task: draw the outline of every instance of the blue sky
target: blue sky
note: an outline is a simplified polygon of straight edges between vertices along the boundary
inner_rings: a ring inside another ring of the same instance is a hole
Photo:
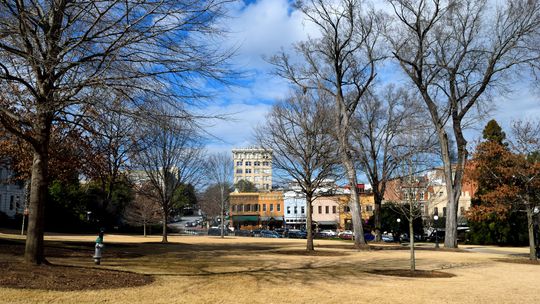
[[[233,63],[237,67],[247,72],[247,76],[235,86],[221,89],[217,97],[203,110],[208,113],[230,113],[230,119],[222,121],[215,121],[207,124],[207,131],[216,137],[208,142],[208,151],[229,151],[234,147],[243,147],[253,144],[253,128],[264,120],[266,115],[274,102],[285,97],[288,91],[288,83],[271,74],[272,68],[263,58],[278,53],[282,48],[289,51],[292,44],[317,34],[314,28],[305,23],[301,14],[292,9],[288,0],[244,0],[231,5],[231,18],[226,20],[226,26],[230,32],[224,46],[239,48]],[[534,89],[531,83],[516,81],[504,95],[493,95],[494,107],[489,118],[495,118],[508,132],[512,119],[525,118],[540,118],[540,103],[538,91]],[[478,129],[467,132],[470,142],[477,138],[486,121],[478,123]],[[393,70],[390,65],[385,71],[392,74]]]

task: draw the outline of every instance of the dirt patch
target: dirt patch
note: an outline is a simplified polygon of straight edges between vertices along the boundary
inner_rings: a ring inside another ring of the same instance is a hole
[[[391,276],[403,277],[424,278],[450,278],[456,276],[450,273],[438,271],[434,271],[418,270],[413,271],[406,269],[375,269],[366,272],[373,274]]]
[[[499,259],[494,259],[495,261],[509,263],[523,264],[534,265],[540,265],[540,260],[535,260],[516,258],[503,258]]]
[[[2,270],[2,276],[0,276],[0,286],[5,287],[23,289],[40,289],[45,290],[68,291],[108,289],[143,286],[152,283],[154,280],[152,276],[120,271],[78,267],[49,265],[32,266],[17,262],[0,262],[0,267]]]
[[[65,291],[107,289],[142,286],[151,283],[155,280],[151,276],[128,272],[86,267],[47,265],[35,266],[24,264],[20,258],[24,253],[24,241],[15,240],[0,240],[0,269],[2,269],[2,276],[0,276],[0,286],[21,289],[35,289]],[[44,253],[47,257],[75,259],[79,258],[90,259],[93,253],[93,244],[70,242],[65,243],[53,242],[47,242]],[[108,258],[131,258],[141,256],[140,254],[118,250],[128,246],[119,246],[112,243],[106,252]]]
[[[345,256],[349,254],[347,252],[333,251],[326,251],[316,250],[312,251],[302,250],[280,250],[276,251],[272,251],[268,253],[271,253],[287,255],[291,255],[310,256]]]

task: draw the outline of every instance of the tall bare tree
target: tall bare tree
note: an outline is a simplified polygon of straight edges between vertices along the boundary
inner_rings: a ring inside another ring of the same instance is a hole
[[[90,112],[86,116],[80,124],[86,129],[89,139],[88,157],[83,167],[84,174],[98,183],[104,196],[100,209],[105,212],[111,202],[113,194],[116,189],[119,182],[126,178],[124,174],[127,170],[129,166],[129,156],[136,153],[137,143],[138,139],[134,131],[141,119],[128,115],[129,110],[124,108],[126,105],[122,100],[116,99],[111,102],[108,109],[101,108],[97,108]],[[108,96],[102,96],[102,98],[112,98]]]
[[[362,97],[374,81],[376,74],[375,68],[377,61],[383,59],[378,53],[381,28],[385,23],[375,12],[365,10],[362,1],[354,0],[312,0],[308,1],[298,1],[298,7],[304,14],[305,18],[317,28],[321,38],[313,38],[295,45],[296,52],[301,58],[301,62],[295,64],[288,55],[283,53],[274,57],[272,61],[277,67],[277,74],[306,90],[312,90],[319,91],[321,95],[330,95],[334,100],[334,121],[336,136],[341,153],[340,157],[352,190],[357,188],[357,173],[349,140],[353,116]],[[355,247],[365,246],[365,242],[360,211],[361,207],[357,191],[351,191],[350,205],[355,235]]]
[[[402,161],[414,154],[429,150],[435,143],[433,138],[425,138],[427,141],[415,141],[416,146],[411,144],[403,145],[403,136],[414,131],[422,132],[426,130],[425,118],[427,114],[411,93],[402,88],[395,88],[392,84],[382,89],[380,93],[372,90],[367,94],[359,106],[359,110],[354,118],[351,141],[355,149],[355,153],[361,168],[365,173],[372,187],[374,196],[374,214],[375,241],[381,241],[381,207],[386,189],[387,182],[393,178]]]
[[[467,121],[473,114],[471,110],[487,101],[487,94],[502,85],[512,68],[537,60],[537,54],[531,51],[530,38],[538,34],[540,23],[540,2],[535,0],[504,1],[501,5],[495,6],[488,4],[487,0],[448,1],[434,0],[389,0],[394,10],[394,22],[387,35],[392,46],[394,57],[420,94],[428,110],[438,137],[442,158],[448,196],[445,239],[445,246],[451,248],[457,247],[457,213],[465,163],[468,157],[467,144],[463,131]],[[451,156],[455,152],[458,159],[453,163]],[[456,141],[452,144],[451,139]]]
[[[161,209],[163,230],[162,242],[167,244],[167,223],[174,208],[174,202],[175,194],[182,185],[190,183],[195,184],[199,182],[204,166],[204,160],[201,140],[197,135],[194,127],[184,120],[169,116],[144,127],[142,133],[145,139],[141,143],[143,144],[134,157],[134,166],[143,170],[142,179],[150,184],[150,190],[146,195],[159,203]]]
[[[220,218],[221,238],[224,238],[225,224],[225,220],[224,215],[228,205],[229,193],[231,192],[233,176],[233,160],[229,154],[223,152],[210,155],[207,159],[205,171],[208,180],[218,191],[217,195],[211,191],[207,192],[204,198],[207,202],[205,203],[211,203],[217,201],[220,208],[220,212],[219,214]]]
[[[47,192],[50,135],[52,126],[59,118],[72,121],[85,114],[88,107],[106,106],[104,101],[97,101],[92,98],[97,87],[106,87],[119,93],[129,95],[131,101],[137,106],[141,102],[136,93],[149,93],[160,96],[160,100],[171,103],[201,96],[196,79],[219,80],[226,77],[225,63],[229,55],[223,52],[211,37],[222,33],[216,25],[224,12],[224,5],[229,0],[165,0],[161,1],[141,0],[79,1],[57,0],[31,1],[8,0],[0,2],[0,123],[10,132],[30,143],[33,150],[33,157],[28,234],[26,243],[25,262],[39,264],[45,261],[43,249],[44,203]]]
[[[273,152],[273,167],[297,183],[306,198],[306,205],[307,251],[313,251],[312,210],[312,203],[317,197],[319,188],[325,180],[336,178],[336,171],[339,161],[332,134],[333,122],[332,124],[331,108],[328,104],[328,99],[323,96],[315,96],[309,95],[305,92],[296,92],[295,95],[274,105],[265,123],[256,129],[256,137],[259,144],[264,148]]]

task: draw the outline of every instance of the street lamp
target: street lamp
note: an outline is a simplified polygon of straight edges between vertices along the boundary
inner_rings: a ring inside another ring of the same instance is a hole
[[[400,243],[400,225],[401,219],[399,218],[397,218],[397,221],[396,219],[398,227],[397,230],[397,242]]]
[[[435,233],[435,239],[436,243],[435,244],[435,248],[439,248],[438,235],[437,220],[439,219],[438,215],[434,215],[434,219]]]

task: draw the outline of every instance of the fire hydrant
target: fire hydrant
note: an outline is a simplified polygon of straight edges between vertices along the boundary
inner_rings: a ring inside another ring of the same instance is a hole
[[[101,230],[96,240],[95,249],[95,253],[93,257],[94,261],[96,265],[100,265],[101,260],[102,256],[102,248],[104,247],[103,240],[104,232],[105,231]]]

